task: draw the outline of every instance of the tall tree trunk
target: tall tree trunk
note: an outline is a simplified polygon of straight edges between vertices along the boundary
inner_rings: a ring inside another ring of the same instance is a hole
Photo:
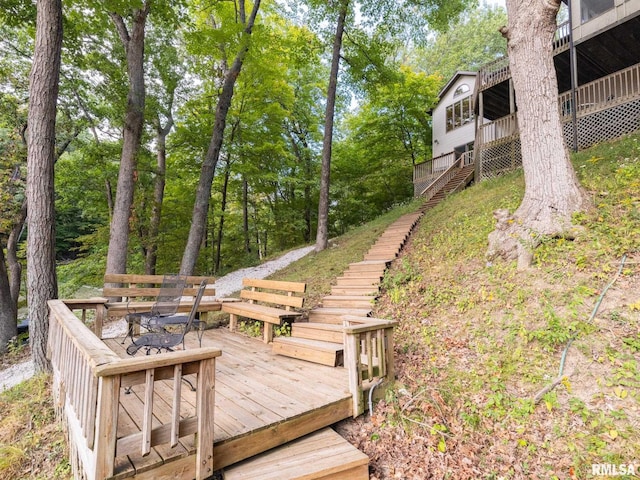
[[[166,139],[172,128],[173,124],[173,117],[169,114],[167,123],[163,128],[158,120],[156,132],[157,154],[157,164],[154,188],[153,204],[148,235],[148,246],[146,250],[145,269],[145,273],[152,276],[156,271],[159,230],[162,212],[162,206],[164,195],[166,179]]]
[[[116,13],[109,14],[116,27],[118,34],[125,49],[129,84],[129,88],[124,126],[123,144],[111,226],[106,266],[106,273],[126,273],[129,233],[129,222],[134,193],[134,174],[144,123],[145,94],[144,75],[144,54],[145,24],[149,9],[149,3],[145,2],[142,8],[133,12],[131,32],[129,32],[122,17]]]
[[[216,252],[216,256],[214,264],[214,274],[218,273],[220,269],[221,259],[221,249],[225,216],[226,212],[227,198],[227,193],[229,180],[231,171],[229,163],[228,162],[225,171],[224,176],[224,180],[222,192],[221,208],[220,221],[218,226],[217,243]]]
[[[49,323],[47,301],[57,296],[57,283],[55,266],[54,166],[56,157],[55,148],[55,126],[62,42],[62,0],[41,0],[37,2],[36,42],[30,80],[29,96],[26,195],[28,207],[27,268],[27,298],[29,310],[31,351],[36,371],[48,371],[50,366],[46,356]]]
[[[243,189],[242,191],[243,213],[243,223],[244,245],[244,250],[247,254],[251,253],[249,226],[248,196],[248,183],[243,176],[242,185]]]
[[[557,103],[558,89],[553,59],[552,40],[556,30],[556,17],[561,0],[536,1],[506,0],[509,25],[501,30],[507,41],[510,68],[518,104],[518,117],[525,184],[525,194],[521,204],[514,214],[515,218],[505,221],[503,212],[495,213],[502,223],[490,237],[489,256],[501,255],[510,258],[518,258],[520,267],[525,267],[531,262],[531,253],[537,244],[539,235],[563,235],[570,231],[572,214],[589,207],[588,199],[578,181],[565,146]],[[500,232],[512,237],[517,236],[521,241],[508,242]]]
[[[204,235],[213,179],[223,142],[227,114],[231,104],[236,80],[241,71],[243,63],[250,46],[250,38],[261,1],[256,0],[249,18],[245,25],[241,46],[230,69],[226,72],[222,90],[218,99],[212,136],[205,158],[202,165],[199,183],[197,189],[189,234],[182,260],[180,270],[181,274],[193,274]],[[241,12],[244,12],[244,1],[240,0]]]
[[[318,252],[326,249],[328,242],[328,220],[329,202],[330,168],[332,152],[332,143],[335,106],[340,58],[345,21],[349,4],[349,0],[342,0],[340,6],[333,47],[332,60],[326,105],[322,159],[318,214],[318,223],[315,250]]]

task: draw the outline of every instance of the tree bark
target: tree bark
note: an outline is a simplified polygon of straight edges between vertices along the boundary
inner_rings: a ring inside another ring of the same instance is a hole
[[[561,0],[551,0],[531,2],[519,0],[507,0],[509,25],[501,30],[507,41],[510,68],[518,104],[518,119],[525,184],[525,194],[521,204],[514,214],[509,228],[497,228],[489,247],[489,256],[520,257],[519,265],[524,268],[530,261],[530,253],[537,244],[540,235],[570,235],[572,215],[589,207],[589,201],[578,181],[565,146],[557,103],[558,90],[553,58],[552,41],[556,28],[556,17]],[[501,246],[505,235],[515,235],[521,239],[517,246],[508,248]],[[497,235],[500,230],[504,235]]]
[[[162,215],[162,209],[166,180],[166,139],[173,126],[173,118],[169,112],[167,124],[162,128],[159,118],[156,131],[157,155],[157,165],[154,188],[153,202],[148,235],[148,246],[146,250],[145,267],[145,273],[152,276],[156,271],[159,229]]]
[[[231,170],[229,163],[227,163],[224,174],[224,180],[222,192],[222,196],[220,210],[221,210],[220,219],[218,226],[218,231],[216,241],[216,255],[214,263],[214,274],[216,274],[220,271],[221,261],[221,252],[222,240],[224,229],[224,222],[226,211],[228,186]]]
[[[16,305],[13,301],[11,294],[11,290],[8,273],[5,264],[3,247],[0,243],[0,305],[2,305],[0,308],[0,354],[6,353],[8,344],[11,339],[17,335],[17,314]]]
[[[328,220],[329,202],[330,168],[332,152],[332,142],[337,86],[337,82],[345,21],[349,4],[349,0],[342,0],[340,5],[335,34],[333,47],[332,60],[326,105],[320,185],[318,215],[318,222],[315,251],[318,252],[326,249],[328,242]]]
[[[31,351],[36,371],[48,371],[50,366],[46,356],[49,323],[47,301],[57,296],[57,284],[55,264],[54,166],[56,157],[55,146],[55,126],[62,43],[62,0],[41,0],[37,2],[36,41],[32,68],[30,76],[28,125],[26,198],[28,206],[27,269],[27,298],[29,309]]]
[[[242,187],[243,219],[244,250],[246,254],[250,254],[251,252],[249,226],[248,196],[248,183],[243,176],[242,183]]]
[[[231,104],[235,83],[241,71],[243,63],[250,46],[250,38],[261,1],[255,0],[253,9],[243,31],[242,44],[230,69],[226,72],[222,90],[218,99],[212,136],[207,152],[202,165],[199,183],[197,189],[189,234],[182,260],[180,270],[181,274],[192,274],[195,268],[204,236],[212,186],[215,170],[223,143],[227,114]],[[244,11],[244,1],[241,1],[241,11]]]
[[[106,265],[106,273],[126,273],[129,233],[129,222],[134,193],[134,176],[144,123],[145,94],[144,73],[144,47],[146,19],[149,11],[149,3],[145,2],[142,8],[133,12],[131,32],[129,32],[122,17],[116,13],[109,14],[116,27],[118,34],[125,49],[129,84],[126,115],[124,125],[123,146],[121,155],[117,186],[110,231],[110,237]]]

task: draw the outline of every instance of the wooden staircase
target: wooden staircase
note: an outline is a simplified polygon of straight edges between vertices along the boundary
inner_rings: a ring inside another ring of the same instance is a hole
[[[369,479],[368,465],[369,461],[368,456],[357,449],[329,427],[320,431],[254,457],[224,470],[224,480],[365,480]]]
[[[451,180],[425,203],[422,208],[423,212],[435,206],[447,196],[462,190],[473,180],[474,176],[475,166],[472,164],[461,168]]]
[[[426,210],[431,208],[448,195],[465,187],[473,177],[473,165],[462,169],[415,213],[405,215],[389,226],[367,253],[361,262],[352,263],[336,280],[329,295],[323,298],[321,305],[309,311],[308,322],[293,322],[291,337],[277,337],[273,339],[272,352],[334,367],[343,365],[345,343],[350,347],[348,351],[364,357],[362,363],[369,372],[368,378],[380,374],[384,376],[385,363],[371,356],[372,349],[356,350],[363,337],[354,337],[350,325],[370,316],[380,288],[380,283],[389,264],[397,257],[415,226]],[[348,479],[359,480],[368,480],[368,457],[347,442],[331,429],[327,428],[269,451],[226,469],[224,473],[224,480],[250,479],[255,480],[309,480],[313,479],[334,480]],[[371,323],[387,321],[370,318],[366,322]],[[354,407],[354,412],[363,412],[365,407]],[[393,351],[392,335],[388,340],[389,348]],[[386,341],[378,336],[383,345]]]
[[[283,355],[303,359],[330,366],[339,366],[343,364],[344,349],[343,316],[369,317],[379,292],[380,282],[391,261],[396,258],[422,214],[422,212],[405,215],[389,226],[367,253],[362,261],[350,264],[348,269],[338,278],[329,295],[323,298],[320,306],[309,311],[308,322],[297,322],[293,324],[291,337],[275,337],[273,344],[273,352]]]

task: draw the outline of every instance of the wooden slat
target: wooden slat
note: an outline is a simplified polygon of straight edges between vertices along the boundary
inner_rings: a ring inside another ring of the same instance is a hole
[[[282,281],[248,278],[243,278],[243,287],[253,287],[269,289],[273,290],[290,291],[298,293],[304,293],[306,290],[306,283]]]
[[[368,465],[368,457],[357,449],[331,429],[325,429],[248,460],[225,470],[225,480],[296,480],[328,478],[332,475],[342,474],[333,478],[360,480],[369,479],[367,470],[361,470],[357,477],[352,476],[355,468]]]
[[[125,274],[104,274],[104,283],[117,283],[138,284],[142,283],[149,284],[156,284],[161,285],[164,279],[164,275]],[[215,283],[215,277],[211,276],[186,276],[186,284],[199,285],[204,280],[211,284]]]
[[[276,305],[289,306],[299,308],[303,307],[304,298],[300,297],[290,296],[267,292],[245,290],[241,290],[240,296],[244,299],[270,303]]]
[[[302,315],[301,312],[288,311],[262,305],[250,304],[243,302],[234,302],[232,303],[224,303],[222,306],[222,311],[253,319],[276,324],[280,324],[284,318],[294,318]]]
[[[179,436],[180,408],[181,401],[181,387],[183,378],[182,375],[182,364],[178,364],[174,366],[173,395],[172,411],[171,432],[170,446],[173,447],[177,445]]]
[[[151,435],[152,425],[153,407],[154,385],[154,373],[153,369],[148,369],[146,372],[146,378],[144,396],[144,406],[142,430],[142,438],[141,451],[143,456],[149,454],[151,447]]]
[[[129,298],[136,297],[156,297],[161,293],[161,288],[149,287],[103,287],[103,295],[106,297],[125,297]],[[193,287],[186,287],[183,291],[183,296],[195,296],[198,289]],[[211,287],[206,287],[203,296],[215,296],[215,288]]]

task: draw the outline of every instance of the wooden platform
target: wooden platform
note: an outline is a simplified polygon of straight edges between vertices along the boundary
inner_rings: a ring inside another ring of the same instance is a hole
[[[201,346],[220,348],[223,354],[216,361],[215,392],[214,466],[216,470],[229,466],[352,416],[352,397],[349,391],[348,371],[342,368],[333,368],[273,354],[270,347],[257,339],[248,338],[222,328],[205,331]],[[162,474],[170,476],[182,466],[193,462],[193,436],[189,436],[174,447],[153,448],[150,454],[143,457],[117,456],[115,478],[161,478]],[[124,431],[138,429],[144,408],[143,388],[133,387],[131,394],[121,396],[119,426]],[[166,405],[166,415],[170,415],[172,382],[166,381],[166,397],[160,388],[153,405]],[[121,357],[127,358],[125,350],[130,341],[121,344],[122,339],[109,339],[104,342]],[[182,415],[187,417],[195,411],[195,393],[184,387],[183,396],[189,400]],[[197,348],[197,336],[188,334],[187,349]],[[154,416],[163,416],[154,406]]]
[[[264,453],[230,468],[224,472],[224,480],[368,480],[368,456],[360,451],[331,429],[327,428],[268,452]]]

